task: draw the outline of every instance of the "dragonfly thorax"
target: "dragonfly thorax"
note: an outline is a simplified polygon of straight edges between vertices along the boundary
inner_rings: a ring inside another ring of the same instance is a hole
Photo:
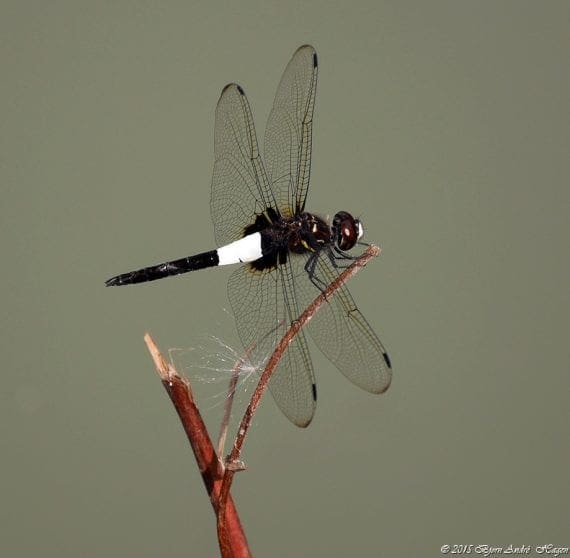
[[[291,251],[295,253],[315,252],[320,250],[323,246],[333,243],[333,238],[331,228],[324,219],[310,213],[304,212],[295,216],[291,222],[293,226],[289,226],[288,235],[288,246]]]

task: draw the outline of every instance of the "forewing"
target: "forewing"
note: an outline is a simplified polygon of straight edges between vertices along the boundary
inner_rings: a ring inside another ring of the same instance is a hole
[[[364,390],[374,393],[382,393],[389,387],[392,375],[390,361],[386,351],[379,338],[357,307],[348,289],[342,285],[319,309],[308,324],[308,331],[319,348],[332,363],[352,382]],[[324,250],[319,254],[314,275],[327,286],[338,276],[339,270],[331,262]],[[299,303],[305,308],[322,292],[308,279],[299,286],[297,292]]]
[[[224,89],[216,107],[214,141],[215,158],[211,194],[211,211],[218,247],[243,237],[244,227],[255,222],[255,217],[269,207],[273,207],[275,203],[260,155],[253,119],[248,101],[242,88],[236,84],[229,84]]]
[[[241,340],[246,350],[251,350],[251,361],[262,369],[293,320],[297,318],[300,313],[292,296],[296,280],[291,265],[287,263],[278,266],[277,270],[252,273],[247,266],[242,266],[233,272],[228,282],[228,294]],[[277,404],[284,414],[297,426],[304,427],[309,424],[314,414],[316,403],[315,399],[314,374],[305,336],[302,329],[294,338],[285,351],[270,380],[269,387]]]
[[[318,66],[316,52],[312,46],[304,45],[297,50],[288,64],[278,86],[272,110],[269,117],[265,134],[264,153],[268,177],[276,199],[278,207],[282,214],[287,215],[304,209],[310,175],[312,140],[312,125],[316,91]]]

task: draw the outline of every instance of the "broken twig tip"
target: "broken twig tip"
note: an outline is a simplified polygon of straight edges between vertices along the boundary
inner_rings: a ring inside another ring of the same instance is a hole
[[[147,332],[144,336],[144,340],[148,350],[153,360],[157,373],[162,381],[170,383],[174,377],[178,376],[176,371],[169,362],[166,361],[157,346],[150,334]]]

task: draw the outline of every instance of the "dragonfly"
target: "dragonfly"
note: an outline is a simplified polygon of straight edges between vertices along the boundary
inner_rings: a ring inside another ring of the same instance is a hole
[[[266,362],[287,328],[321,292],[336,279],[344,266],[355,258],[350,251],[362,244],[363,223],[346,211],[339,211],[330,219],[305,209],[311,173],[312,134],[318,71],[317,53],[311,45],[303,45],[294,53],[281,78],[265,131],[263,159],[258,144],[252,112],[243,88],[235,83],[228,84],[222,92],[215,111],[214,162],[210,207],[217,249],[121,274],[106,280],[106,286],[119,286],[150,281],[212,267],[239,264],[229,278],[227,292],[241,342],[250,352],[250,362]],[[355,385],[371,393],[384,393],[390,385],[392,376],[391,361],[381,341],[358,308],[344,284],[330,296],[304,328],[299,331],[284,353],[269,382],[270,391],[279,408],[290,421],[300,427],[307,427],[315,414],[317,398],[316,380],[306,333],[334,366]]]

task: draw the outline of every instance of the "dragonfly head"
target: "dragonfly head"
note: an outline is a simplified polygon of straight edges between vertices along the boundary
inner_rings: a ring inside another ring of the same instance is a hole
[[[337,247],[343,251],[347,251],[353,248],[358,240],[363,236],[364,230],[360,220],[353,218],[348,212],[340,211],[334,217],[332,225],[333,238]]]

